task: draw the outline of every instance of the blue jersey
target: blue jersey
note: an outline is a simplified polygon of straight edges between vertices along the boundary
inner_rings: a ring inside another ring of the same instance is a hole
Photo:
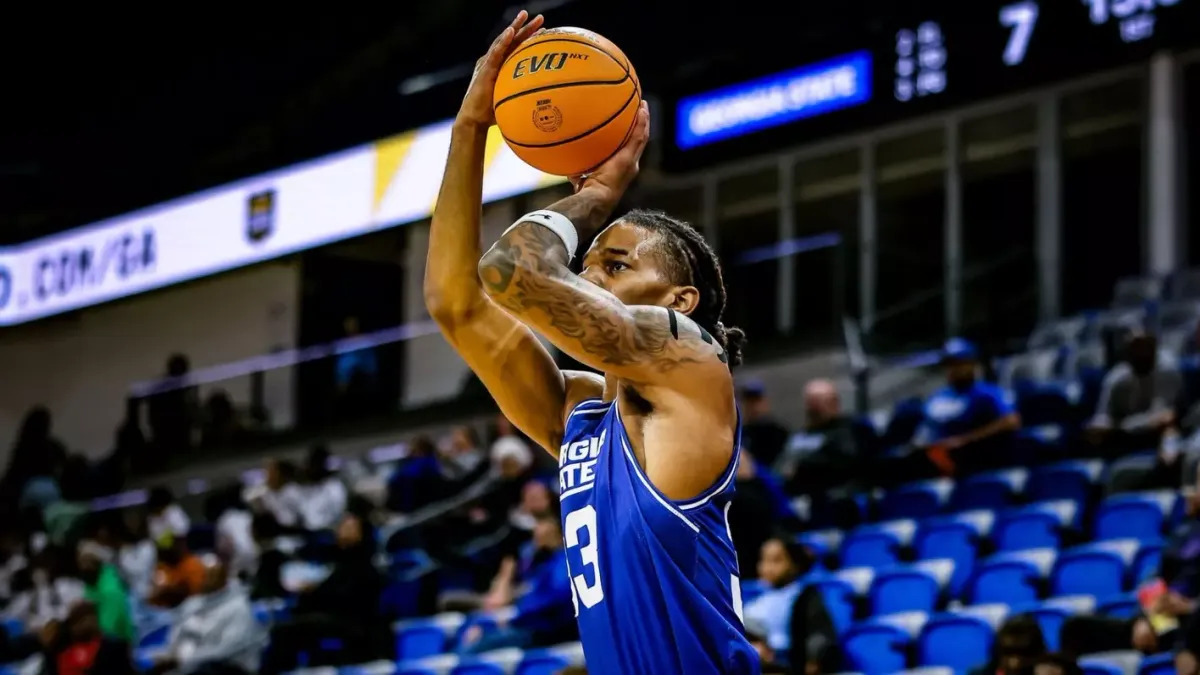
[[[560,490],[566,551],[580,633],[589,673],[604,675],[756,675],[761,669],[757,653],[744,636],[738,566],[728,524],[728,510],[733,497],[738,451],[712,487],[688,502],[673,502],[654,487],[635,458],[616,404],[591,398],[578,404],[569,414],[559,458]]]

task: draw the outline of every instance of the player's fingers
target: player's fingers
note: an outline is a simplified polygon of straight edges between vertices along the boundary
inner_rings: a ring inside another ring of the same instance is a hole
[[[510,26],[505,28],[484,57],[484,65],[490,67],[498,67],[507,54],[514,35],[514,29]]]
[[[539,14],[532,19],[525,25],[518,30],[515,37],[512,41],[512,46],[518,46],[541,30],[544,23],[544,16]]]
[[[515,32],[519,31],[528,19],[529,15],[526,10],[521,9],[514,18],[509,27]]]

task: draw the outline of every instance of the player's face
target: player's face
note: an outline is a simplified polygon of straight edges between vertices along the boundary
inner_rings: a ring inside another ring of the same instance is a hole
[[[582,278],[605,289],[627,305],[653,305],[673,308],[685,314],[689,313],[694,305],[695,289],[685,291],[665,278],[656,245],[656,234],[634,225],[617,221],[598,234],[583,260]]]

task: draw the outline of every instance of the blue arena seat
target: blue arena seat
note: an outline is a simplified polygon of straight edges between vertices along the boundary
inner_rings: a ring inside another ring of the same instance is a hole
[[[1099,599],[1097,603],[1096,613],[1103,616],[1122,619],[1131,619],[1138,615],[1142,610],[1135,593],[1125,593]]]
[[[496,664],[481,660],[473,660],[462,662],[450,671],[450,675],[507,675],[505,669]]]
[[[550,653],[531,653],[526,655],[515,670],[513,675],[553,675],[564,668],[570,665],[570,661],[562,656]]]
[[[1036,605],[1014,610],[1014,613],[1025,613],[1034,617],[1042,631],[1049,652],[1057,652],[1060,647],[1060,634],[1063,623],[1070,617],[1081,614],[1089,614],[1093,612],[1096,606],[1096,599],[1091,596],[1065,596],[1049,599]]]
[[[1001,513],[994,529],[993,536],[997,549],[1001,551],[1015,551],[1040,548],[1058,548],[1061,530],[1077,521],[1078,513],[1078,503],[1067,500],[1057,500],[1033,504],[1023,507],[1011,509]]]
[[[842,543],[840,554],[842,565],[846,567],[885,567],[897,564],[900,551],[911,543],[917,525],[911,520],[898,520],[861,526],[846,535]]]
[[[1142,655],[1138,652],[1130,650],[1115,651],[1091,654],[1078,660],[1078,664],[1086,674],[1094,673],[1098,675],[1127,675],[1131,673],[1136,673],[1139,666],[1142,661]]]
[[[1010,469],[971,476],[959,481],[954,489],[950,499],[948,508],[953,512],[983,509],[998,510],[1009,507],[1015,498],[1023,493],[1028,477],[1028,471],[1024,469]]]
[[[997,554],[978,564],[974,575],[968,585],[967,598],[975,604],[994,603],[1025,604],[1038,600],[1042,580],[1048,576],[1053,567],[1057,551],[1048,548]]]
[[[1142,660],[1136,675],[1175,675],[1176,671],[1174,660],[1174,654],[1170,653],[1162,653],[1149,656]]]
[[[886,520],[909,519],[919,519],[929,517],[939,513],[947,502],[955,483],[949,479],[935,479],[900,486],[887,492],[879,502],[878,507],[881,518]]]
[[[935,615],[925,624],[917,640],[917,664],[923,666],[942,666],[952,668],[959,672],[968,671],[984,664],[991,653],[996,628],[1007,614],[1006,607],[992,605],[966,608],[957,612]]]
[[[843,531],[836,529],[825,529],[805,532],[797,535],[796,541],[809,548],[820,558],[838,551],[844,538]]]
[[[973,572],[980,542],[988,538],[992,530],[995,518],[991,511],[977,510],[924,520],[918,527],[913,546],[918,560],[933,559],[948,559],[954,561],[954,572],[949,583],[949,590],[952,596],[959,595]]]
[[[810,584],[822,592],[830,618],[836,626],[847,626],[852,623],[855,615],[855,599],[866,594],[873,580],[875,572],[870,568],[848,568],[832,573],[824,573],[813,575]]]
[[[921,630],[928,618],[926,614],[919,612],[912,612],[902,614],[881,616],[866,620],[848,628],[842,637],[843,649],[850,668],[864,675],[881,675],[898,672],[906,668],[908,647]]]
[[[1163,547],[1162,543],[1144,543],[1138,550],[1131,567],[1131,581],[1135,585],[1159,575],[1161,566]]]
[[[395,632],[396,642],[396,659],[402,661],[417,659],[443,653],[447,645],[447,633],[444,627],[432,621],[419,623],[415,622],[401,627]]]
[[[875,575],[868,594],[872,615],[887,615],[908,612],[933,612],[939,605],[943,594],[954,571],[954,562],[950,560],[930,560],[891,569],[881,570]]]
[[[1031,501],[1067,500],[1082,504],[1087,502],[1102,471],[1104,465],[1098,460],[1062,462],[1034,468],[1026,485],[1026,497]]]
[[[1172,512],[1177,495],[1173,492],[1166,490],[1135,493],[1121,494],[1107,498],[1100,505],[1095,516],[1094,531],[1096,540],[1127,539],[1135,539],[1148,542],[1160,539],[1166,518]]]
[[[1129,569],[1137,552],[1139,542],[1132,540],[1114,540],[1081,545],[1060,553],[1051,575],[1051,594],[1056,595],[1091,595],[1097,597],[1107,597],[1118,594],[1126,588]]]

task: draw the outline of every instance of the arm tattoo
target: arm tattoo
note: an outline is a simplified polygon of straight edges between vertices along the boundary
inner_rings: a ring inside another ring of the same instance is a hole
[[[534,223],[525,223],[508,231],[480,261],[479,275],[492,300],[519,317],[536,311],[554,334],[547,335],[554,343],[556,337],[564,338],[578,347],[563,349],[590,355],[593,367],[619,367],[644,364],[659,372],[664,372],[689,363],[701,363],[704,359],[703,352],[696,349],[699,344],[713,342],[702,330],[681,330],[675,312],[661,307],[629,307],[572,273],[567,266],[568,254],[560,238],[550,230]],[[581,238],[592,234],[607,215],[607,210],[581,201],[583,192],[550,207],[571,218],[581,230]]]

